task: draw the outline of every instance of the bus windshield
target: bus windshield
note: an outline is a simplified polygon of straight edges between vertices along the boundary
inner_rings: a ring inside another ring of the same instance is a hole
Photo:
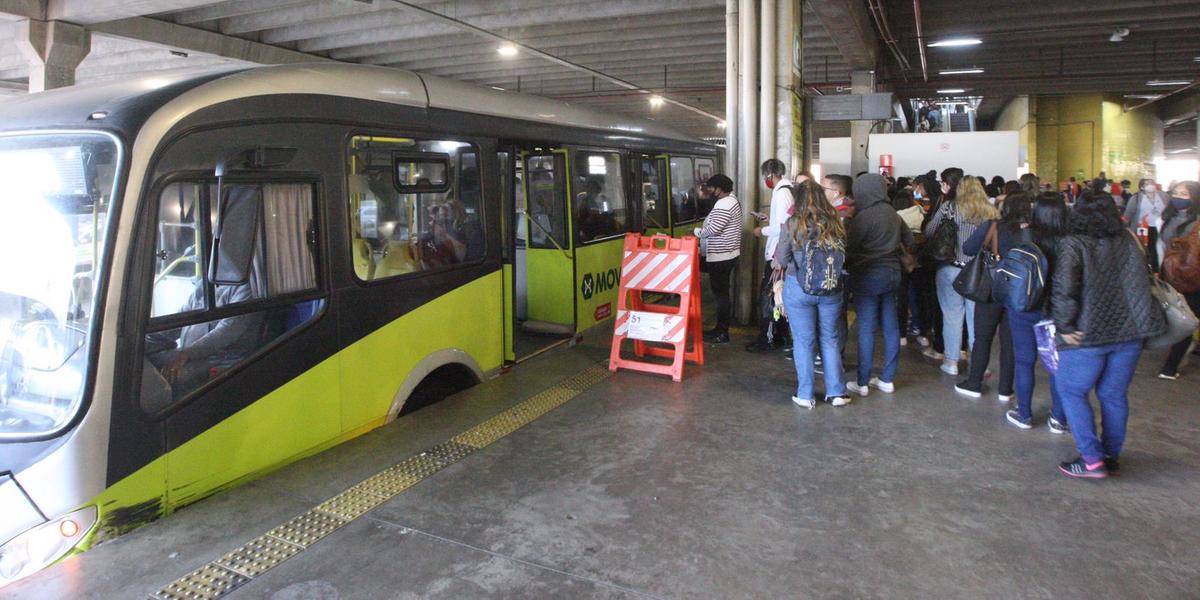
[[[108,135],[83,133],[43,133],[0,137],[0,440],[16,440],[56,433],[70,422],[79,410],[86,386],[89,359],[88,342],[92,331],[98,266],[116,177],[118,146]]]

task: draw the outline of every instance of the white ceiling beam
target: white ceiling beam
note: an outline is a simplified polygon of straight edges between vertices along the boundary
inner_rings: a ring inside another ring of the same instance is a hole
[[[261,64],[285,64],[301,62],[328,62],[328,58],[299,52],[204,30],[144,17],[135,17],[91,26],[92,33],[142,41],[162,47],[189,52],[197,52],[225,58]]]
[[[145,15],[166,12],[189,9],[214,3],[214,0],[46,0],[45,20],[65,21],[77,24],[87,25]]]

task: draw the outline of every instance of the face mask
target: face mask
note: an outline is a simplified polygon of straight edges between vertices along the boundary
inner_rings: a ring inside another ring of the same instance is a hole
[[[769,188],[767,189],[772,189],[775,187],[775,183],[776,183],[773,179],[768,177],[764,179],[765,186]]]
[[[1151,194],[1157,191],[1156,187],[1152,185],[1147,185],[1142,188],[1143,192],[1147,194]]]
[[[1185,210],[1191,206],[1191,200],[1186,198],[1176,197],[1172,196],[1170,200],[1171,206],[1178,210]]]
[[[920,192],[914,192],[914,199],[919,200],[923,199],[923,194]]]

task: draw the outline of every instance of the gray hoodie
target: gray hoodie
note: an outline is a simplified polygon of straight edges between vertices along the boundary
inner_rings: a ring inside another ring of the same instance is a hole
[[[885,179],[877,174],[866,173],[858,177],[852,185],[856,214],[849,219],[847,229],[846,268],[851,274],[862,273],[873,268],[900,269],[899,244],[913,245],[912,233],[905,225],[888,200]]]

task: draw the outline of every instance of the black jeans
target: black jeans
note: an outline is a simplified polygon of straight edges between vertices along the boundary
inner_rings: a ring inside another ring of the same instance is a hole
[[[998,331],[1000,335],[1000,378],[997,385],[999,394],[1008,396],[1013,394],[1014,370],[1014,358],[1011,329],[1007,323],[1006,310],[1002,304],[976,302],[974,315],[975,345],[971,350],[971,357],[967,382],[968,387],[977,388],[981,386],[990,358],[993,339]]]
[[[717,319],[716,330],[727,331],[730,325],[731,313],[731,277],[736,267],[738,259],[734,258],[729,260],[711,262],[707,262],[707,270],[710,280],[711,289],[715,297],[717,308]]]
[[[1194,339],[1194,335],[1190,335],[1172,347],[1159,373],[1171,375],[1177,375],[1182,362],[1192,344]],[[1200,314],[1200,292],[1195,292],[1188,294],[1184,294],[1185,300],[1194,313]]]

